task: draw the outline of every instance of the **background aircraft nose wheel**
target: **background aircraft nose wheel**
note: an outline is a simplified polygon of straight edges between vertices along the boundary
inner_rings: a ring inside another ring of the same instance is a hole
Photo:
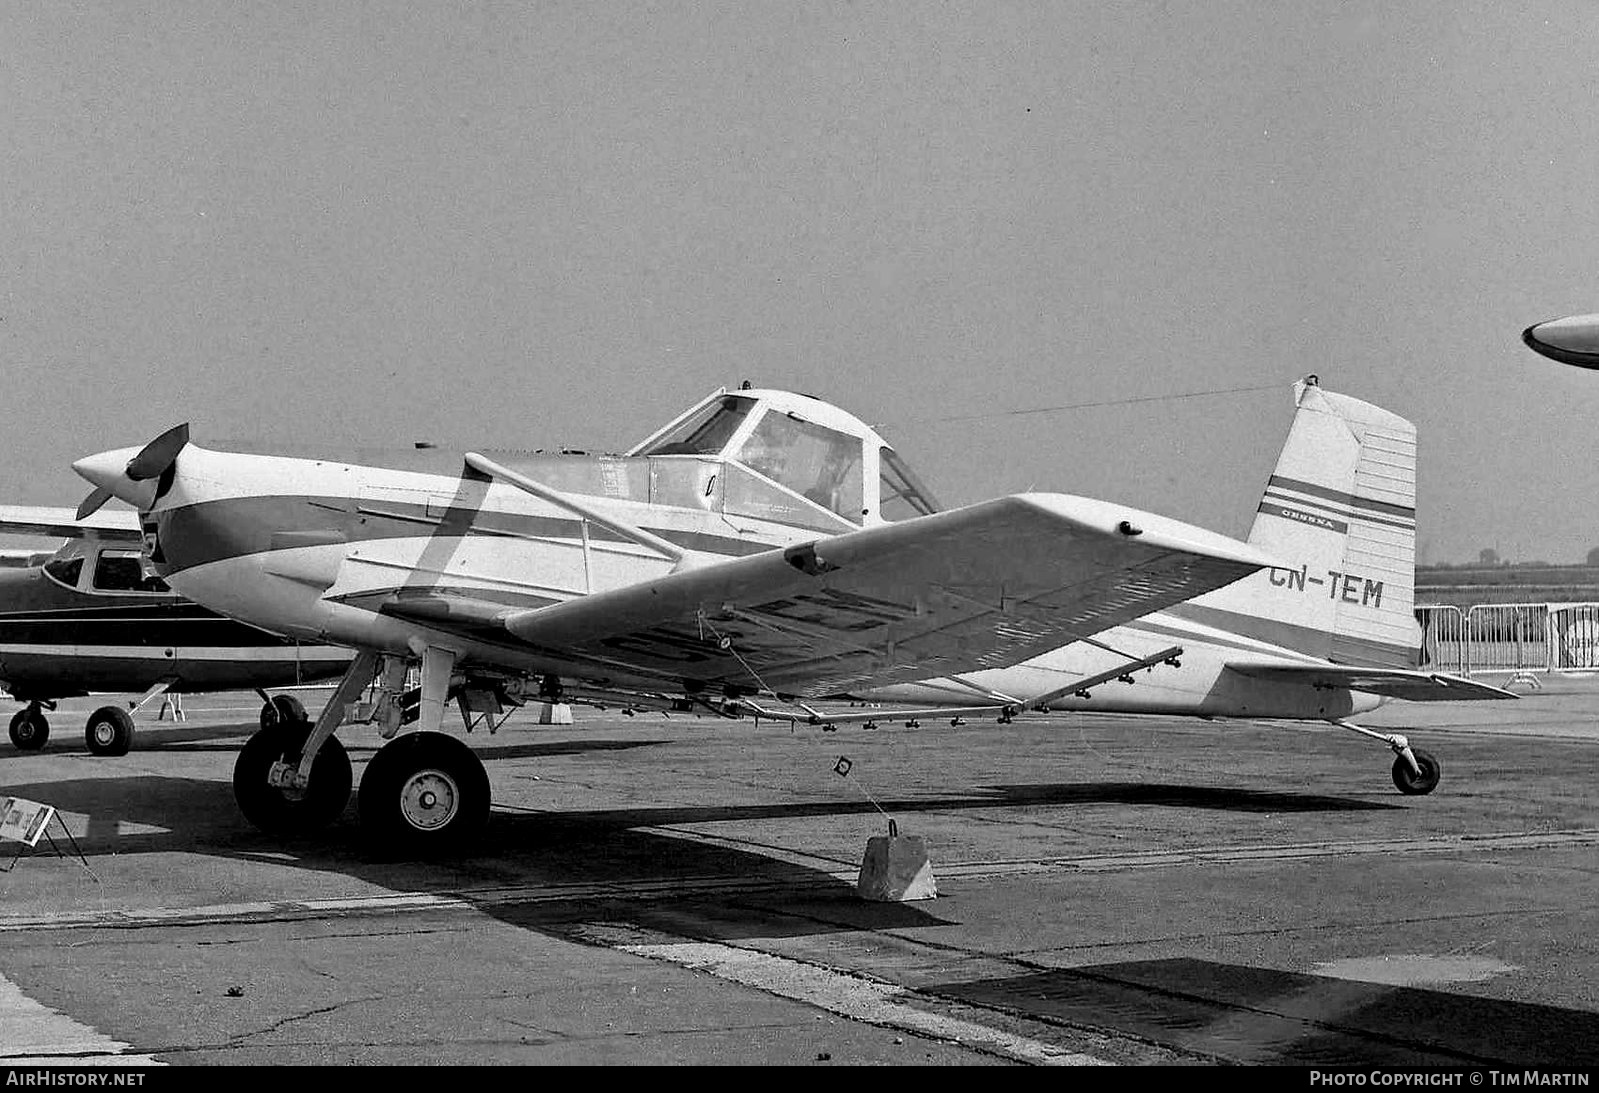
[[[420,855],[456,850],[479,831],[487,819],[491,795],[487,776],[481,761],[467,745],[453,737],[437,732],[417,732],[399,737],[380,749],[365,768],[357,801],[364,833],[382,850]]]
[[[304,705],[292,695],[276,695],[264,703],[260,715],[260,728],[266,729],[276,724],[287,722],[304,722],[308,720]]]
[[[318,751],[305,789],[284,789],[270,784],[267,779],[273,764],[284,757],[296,763],[313,726],[304,721],[275,724],[252,735],[240,751],[233,773],[235,799],[247,819],[259,829],[273,835],[299,835],[317,831],[336,820],[348,803],[352,785],[352,769],[348,755],[338,737],[329,737]]]
[[[42,749],[49,738],[49,724],[42,712],[30,705],[19,711],[10,722],[10,738],[14,746],[23,751],[32,751]]]
[[[1428,751],[1413,748],[1412,752],[1420,769],[1419,775],[1413,770],[1403,756],[1396,756],[1392,770],[1393,781],[1400,792],[1406,795],[1424,795],[1433,791],[1440,781],[1441,767],[1436,757]]]
[[[135,730],[134,722],[128,711],[116,706],[106,706],[95,711],[86,724],[85,737],[88,750],[96,756],[124,756],[130,749]]]

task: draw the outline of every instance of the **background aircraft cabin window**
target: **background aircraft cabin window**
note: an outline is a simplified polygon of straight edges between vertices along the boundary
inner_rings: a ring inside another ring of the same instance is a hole
[[[741,463],[854,523],[862,522],[863,492],[860,439],[775,411],[767,411],[737,455]]]
[[[82,569],[84,560],[82,556],[54,559],[46,563],[43,567],[45,574],[62,584],[72,588],[76,588]]]
[[[939,506],[918,479],[890,448],[884,446],[880,451],[880,514],[885,521],[896,521],[937,512]]]
[[[754,399],[729,395],[707,405],[640,454],[647,456],[670,455],[719,455],[754,406]]]
[[[121,552],[103,551],[98,560],[93,579],[93,586],[96,590],[107,591],[158,593],[169,592],[168,586],[158,577],[145,575],[140,554],[136,552]]]

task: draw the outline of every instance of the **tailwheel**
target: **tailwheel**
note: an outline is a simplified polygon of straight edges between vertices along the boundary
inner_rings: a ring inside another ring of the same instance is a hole
[[[487,819],[491,795],[486,771],[475,753],[460,740],[440,732],[415,732],[398,738],[379,749],[367,766],[360,785],[358,802],[361,822],[368,837],[383,850],[422,856],[459,849],[482,828]]]
[[[85,732],[86,743],[89,751],[96,756],[119,756],[127,754],[134,738],[135,728],[133,720],[129,712],[117,706],[107,706],[96,710],[87,721]]]
[[[328,737],[317,752],[307,783],[302,787],[277,786],[268,781],[275,764],[281,761],[296,765],[313,726],[303,720],[276,724],[253,734],[240,751],[233,773],[235,799],[246,818],[261,831],[274,835],[291,836],[315,832],[336,820],[348,803],[352,785],[352,766],[342,743],[335,736]]]
[[[31,705],[19,711],[10,721],[10,738],[14,746],[23,751],[35,751],[44,748],[49,736],[49,726],[48,721],[38,707]]]
[[[265,729],[281,723],[304,722],[308,720],[306,711],[302,703],[292,695],[277,695],[265,702],[260,713],[260,728]]]
[[[1441,776],[1441,766],[1436,757],[1423,749],[1410,749],[1421,772],[1414,771],[1403,755],[1396,756],[1392,770],[1393,783],[1403,795],[1425,795],[1433,791],[1439,783]]]

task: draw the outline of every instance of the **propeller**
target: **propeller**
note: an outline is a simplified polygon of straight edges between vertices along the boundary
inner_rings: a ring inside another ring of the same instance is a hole
[[[182,423],[168,430],[150,442],[127,464],[125,472],[128,478],[138,481],[159,477],[172,465],[189,440],[189,427],[187,423]]]
[[[115,495],[105,487],[95,486],[79,505],[76,511],[76,519],[80,521],[84,520],[95,513],[108,501]]]
[[[168,430],[147,444],[121,466],[117,467],[117,458],[128,451],[102,453],[76,462],[73,468],[95,485],[76,510],[77,519],[83,520],[95,513],[114,495],[142,510],[150,509],[170,485],[172,469],[178,456],[189,440],[189,425],[185,422]],[[152,479],[158,479],[153,488],[133,486]]]

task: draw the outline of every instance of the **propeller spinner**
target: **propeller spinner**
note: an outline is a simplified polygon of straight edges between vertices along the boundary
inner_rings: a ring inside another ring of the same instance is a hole
[[[76,510],[80,520],[90,516],[115,495],[142,512],[151,509],[170,485],[172,469],[178,456],[189,440],[189,425],[184,423],[168,430],[139,449],[127,448],[99,453],[74,462],[73,470],[95,486]]]

